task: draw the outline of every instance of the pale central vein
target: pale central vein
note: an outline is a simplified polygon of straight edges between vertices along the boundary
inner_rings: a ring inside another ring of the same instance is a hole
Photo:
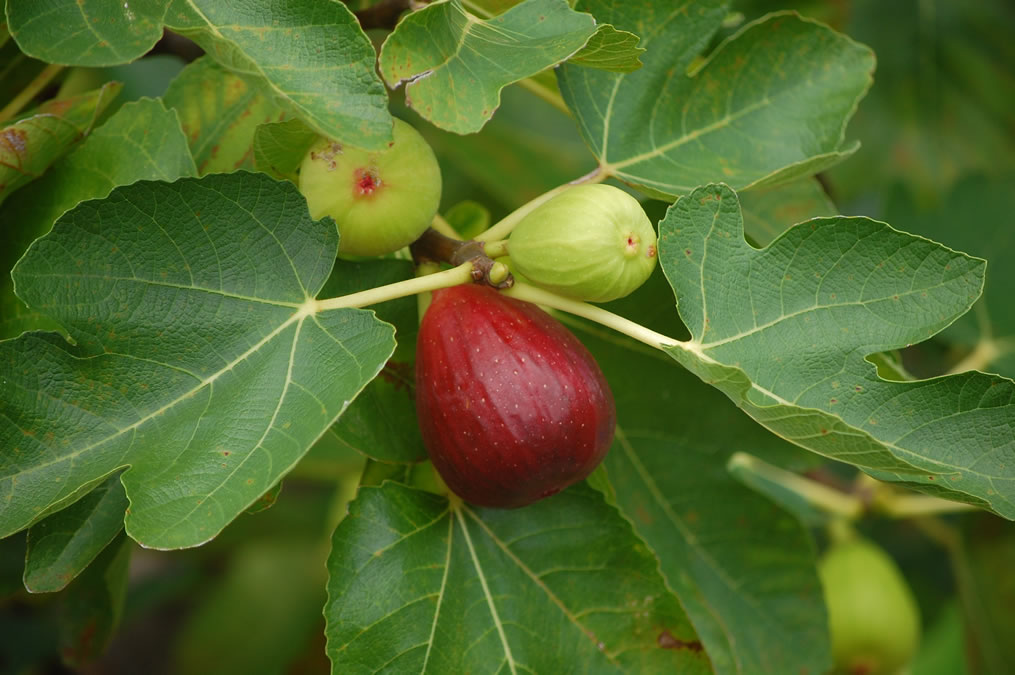
[[[497,631],[502,644],[509,669],[512,675],[517,675],[517,670],[505,632],[481,565],[479,561],[466,525],[460,512],[454,511],[458,518],[465,542],[468,548]]]

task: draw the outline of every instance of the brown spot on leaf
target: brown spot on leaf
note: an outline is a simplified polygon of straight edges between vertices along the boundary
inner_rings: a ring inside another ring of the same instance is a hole
[[[19,159],[23,157],[27,149],[26,136],[25,132],[16,128],[9,128],[0,133],[0,143],[11,150],[14,154],[18,155]]]
[[[658,635],[657,642],[660,648],[667,649],[687,649],[700,654],[703,650],[702,642],[696,640],[692,641],[684,641],[674,637],[666,628]]]

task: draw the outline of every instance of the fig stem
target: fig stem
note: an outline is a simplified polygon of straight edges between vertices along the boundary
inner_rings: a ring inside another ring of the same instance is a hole
[[[516,283],[512,288],[504,291],[509,296],[537,304],[546,306],[585,318],[613,329],[657,349],[683,346],[678,340],[654,331],[644,326],[594,305],[564,297],[548,291],[523,283]]]
[[[485,242],[484,250],[486,255],[492,259],[509,255],[508,246],[508,240],[489,241]]]
[[[493,241],[506,239],[515,226],[526,216],[541,205],[575,185],[600,183],[608,178],[608,174],[597,167],[595,170],[575,180],[552,189],[533,199],[520,207],[495,224],[487,230],[476,237],[476,241]]]
[[[435,214],[431,226],[435,230],[446,237],[457,240],[462,240],[462,238],[447,221],[439,214]]]
[[[473,264],[473,280],[500,289],[509,287],[515,282],[510,275],[497,273],[499,281],[492,279],[491,272],[495,266],[494,261],[484,253],[485,243],[476,240],[462,241],[446,236],[431,227],[426,230],[410,247],[414,259],[419,264],[427,261],[446,262],[456,266],[469,261]]]
[[[466,283],[472,282],[474,265],[470,260],[454,268],[436,273],[374,288],[368,290],[328,299],[316,301],[314,308],[317,311],[326,311],[335,309],[364,307],[398,298]]]
[[[988,338],[980,341],[970,353],[949,370],[947,374],[956,374],[974,370],[984,371],[994,361],[999,357],[1010,351],[1015,350],[1015,344],[1006,344],[1006,341]]]
[[[977,506],[961,502],[952,501],[925,495],[892,494],[882,496],[877,499],[873,506],[880,514],[895,518],[908,518],[950,513],[973,511],[980,510]]]
[[[859,497],[845,493],[808,478],[773,465],[747,453],[737,451],[729,459],[726,466],[728,471],[735,474],[741,472],[755,475],[764,480],[779,486],[801,498],[808,503],[828,513],[850,520],[858,518],[864,512],[864,503]]]
[[[417,302],[418,320],[421,321],[432,300],[432,293],[428,291],[417,294]],[[418,278],[438,273],[441,270],[439,264],[431,262],[425,262],[416,267],[416,277]]]

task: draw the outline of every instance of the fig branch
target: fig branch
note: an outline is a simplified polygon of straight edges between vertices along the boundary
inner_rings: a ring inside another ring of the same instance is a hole
[[[426,230],[410,247],[413,257],[417,264],[428,262],[444,262],[457,266],[467,262],[472,263],[473,280],[500,289],[508,288],[515,282],[504,263],[495,262],[485,251],[485,242],[475,240],[461,241],[442,234],[431,227]],[[502,247],[497,247],[497,255],[503,255]]]

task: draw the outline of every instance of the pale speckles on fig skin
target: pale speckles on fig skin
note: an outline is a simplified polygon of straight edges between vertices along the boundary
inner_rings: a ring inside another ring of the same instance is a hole
[[[582,344],[560,324],[533,305],[508,298],[487,287],[468,285],[437,291],[422,324],[417,349],[417,410],[424,441],[435,465],[451,489],[467,501],[483,506],[516,507],[534,502],[586,477],[599,463],[612,442],[615,420],[614,401],[602,373]]]

